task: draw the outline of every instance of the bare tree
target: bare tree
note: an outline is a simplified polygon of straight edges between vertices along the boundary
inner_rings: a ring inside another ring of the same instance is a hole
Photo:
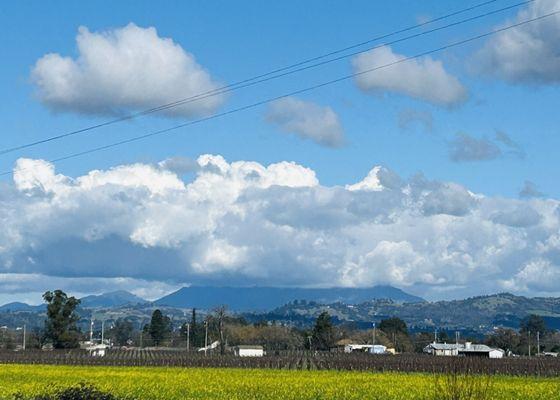
[[[214,309],[214,317],[216,322],[220,340],[220,354],[225,354],[225,320],[227,316],[227,307],[223,305]]]

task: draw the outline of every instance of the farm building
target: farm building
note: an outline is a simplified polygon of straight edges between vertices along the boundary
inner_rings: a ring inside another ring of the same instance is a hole
[[[387,352],[387,347],[382,345],[373,345],[373,346],[369,348],[369,353],[372,354],[386,354]]]
[[[109,346],[104,344],[96,344],[95,345],[91,345],[91,346],[86,348],[90,355],[96,357],[101,357],[105,356],[106,353]]]
[[[264,356],[264,349],[262,346],[254,345],[242,345],[235,347],[234,351],[236,356],[243,357],[260,357]]]
[[[424,352],[430,354],[437,356],[460,356],[473,357],[496,358],[502,358],[504,355],[504,351],[500,349],[492,348],[488,346],[480,344],[473,344],[469,341],[464,344],[431,343],[424,348]]]
[[[437,356],[458,356],[458,345],[454,344],[438,343],[432,343],[425,347],[423,351],[426,353]]]
[[[504,354],[504,350],[492,348],[488,346],[479,344],[474,344],[467,342],[463,345],[459,345],[459,355],[462,355],[472,357],[497,358],[503,358]]]
[[[392,352],[388,350],[386,346],[381,345],[361,344],[346,344],[344,348],[344,353],[360,352],[364,352],[372,354],[381,354],[394,353],[394,348]]]
[[[359,352],[369,352],[369,350],[374,346],[370,344],[346,344],[344,347],[344,352],[346,353]]]

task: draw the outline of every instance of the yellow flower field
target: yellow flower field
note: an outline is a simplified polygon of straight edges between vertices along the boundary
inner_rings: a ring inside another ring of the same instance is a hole
[[[91,384],[102,390],[109,391],[117,396],[139,399],[218,399],[229,400],[268,399],[272,400],[333,399],[381,399],[385,400],[434,399],[434,387],[437,382],[433,375],[421,374],[275,370],[218,369],[160,368],[136,367],[84,367],[29,365],[0,365],[0,399],[11,399],[18,393],[26,397],[53,391],[83,382]],[[560,383],[558,379],[510,377],[492,377],[491,399],[548,400],[560,399]]]

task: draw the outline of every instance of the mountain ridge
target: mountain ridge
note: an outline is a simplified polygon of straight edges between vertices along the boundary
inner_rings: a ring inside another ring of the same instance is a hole
[[[82,308],[102,308],[122,306],[128,304],[140,304],[147,303],[146,300],[127,291],[123,290],[114,291],[95,295],[90,295],[80,298]]]
[[[233,311],[269,310],[295,300],[303,300],[329,303],[338,301],[352,304],[374,299],[389,299],[399,302],[424,302],[422,298],[407,293],[400,289],[389,286],[375,286],[367,288],[346,288],[342,287],[324,288],[292,288],[257,286],[245,287],[189,286],[180,289],[155,301],[154,304],[185,308],[193,308],[210,309],[225,304]]]

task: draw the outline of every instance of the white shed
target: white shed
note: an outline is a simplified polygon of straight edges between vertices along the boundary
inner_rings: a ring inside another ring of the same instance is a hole
[[[91,356],[96,357],[101,357],[105,356],[106,352],[109,347],[108,345],[102,344],[96,344],[98,345],[93,345],[89,347],[87,347],[87,351],[89,352]]]
[[[387,352],[387,347],[382,345],[373,345],[373,346],[369,348],[369,353],[372,354],[386,354]]]
[[[235,348],[235,355],[241,357],[260,357],[264,356],[264,349],[262,346],[254,345],[241,345],[236,347]]]

